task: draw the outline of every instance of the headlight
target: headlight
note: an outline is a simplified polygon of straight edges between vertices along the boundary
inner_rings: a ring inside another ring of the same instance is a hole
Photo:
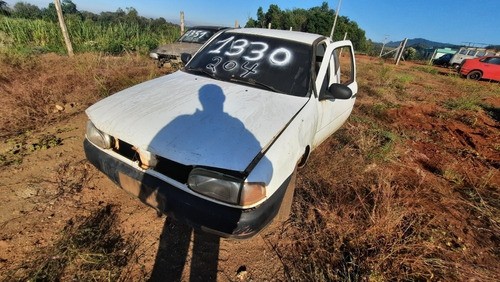
[[[144,169],[152,168],[156,166],[158,162],[157,156],[154,154],[146,150],[134,147],[131,148],[136,151],[139,155],[140,163],[140,167]]]
[[[114,145],[114,138],[111,136],[97,129],[93,123],[89,120],[87,123],[86,134],[87,139],[97,146],[98,146],[104,149],[109,149],[113,147]]]
[[[158,59],[159,57],[157,53],[153,52],[152,52],[148,55],[153,59]]]
[[[265,188],[264,183],[249,183],[245,182],[241,179],[218,172],[201,168],[196,168],[191,171],[188,180],[188,184],[191,189],[206,196],[223,201],[228,203],[240,205],[244,206],[253,204],[265,198],[266,191]]]

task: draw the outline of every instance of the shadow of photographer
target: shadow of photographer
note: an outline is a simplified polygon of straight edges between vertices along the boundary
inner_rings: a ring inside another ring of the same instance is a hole
[[[189,265],[189,281],[216,281],[218,269],[219,251],[220,237],[213,235],[196,231],[184,224],[166,218],[164,226],[160,238],[160,242],[153,269],[150,277],[150,281],[187,281],[187,277],[183,277],[184,268]],[[189,252],[189,245],[192,245],[191,255]]]
[[[241,210],[235,209],[230,215],[223,212],[227,207],[212,204],[208,209],[207,201],[199,197],[192,197],[189,202],[179,203],[176,197],[165,198],[156,189],[164,189],[160,187],[153,189],[141,189],[138,197],[145,202],[150,201],[151,197],[155,197],[159,208],[163,213],[170,214],[173,209],[182,209],[183,213],[188,219],[181,222],[175,221],[175,211],[173,217],[168,216],[163,227],[158,250],[150,281],[217,281],[220,239],[218,236],[197,231],[185,224],[191,220],[197,221],[194,226],[204,225],[208,218],[211,222],[208,227],[223,226],[225,232],[246,232],[246,230],[236,231],[241,214]],[[221,163],[228,167],[242,167],[242,160],[236,156],[253,159],[263,148],[255,137],[244,125],[240,120],[224,112],[223,106],[226,97],[219,86],[212,84],[205,84],[199,89],[198,94],[202,109],[196,109],[195,113],[178,116],[158,132],[149,144],[151,148],[168,147],[170,155],[164,157],[171,159],[183,159],[186,163],[200,164],[206,167],[215,167]],[[264,156],[263,161],[267,170],[272,172],[271,163]],[[143,188],[147,186],[148,181],[147,176],[142,180]],[[188,264],[190,269],[188,279],[185,269]],[[187,193],[174,191],[170,193]]]

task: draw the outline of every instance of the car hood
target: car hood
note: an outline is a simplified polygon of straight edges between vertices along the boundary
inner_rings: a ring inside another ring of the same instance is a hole
[[[128,143],[184,165],[197,165],[221,168],[238,171],[244,171],[254,158],[275,139],[307,101],[308,98],[281,94],[238,84],[226,82],[178,71],[172,74],[148,81],[122,91],[106,98],[88,108],[86,113],[97,128]]]
[[[199,43],[178,42],[177,42],[169,44],[163,45],[154,50],[153,52],[166,55],[170,55],[179,56],[183,53],[188,53],[192,55],[203,45]]]

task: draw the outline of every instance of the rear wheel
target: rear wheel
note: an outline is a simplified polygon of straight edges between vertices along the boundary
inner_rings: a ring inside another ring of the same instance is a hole
[[[469,72],[467,75],[467,79],[478,80],[482,78],[482,72],[477,70],[476,70]]]

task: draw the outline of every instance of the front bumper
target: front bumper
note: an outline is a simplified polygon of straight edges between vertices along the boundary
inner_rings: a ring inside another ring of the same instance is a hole
[[[219,204],[202,198],[182,190],[146,172],[140,170],[104,152],[85,138],[84,148],[87,159],[96,167],[123,189],[137,197],[143,202],[168,215],[197,229],[223,237],[244,239],[255,235],[273,220],[279,209],[291,177],[286,180],[273,195],[260,205],[250,209],[240,209]]]

